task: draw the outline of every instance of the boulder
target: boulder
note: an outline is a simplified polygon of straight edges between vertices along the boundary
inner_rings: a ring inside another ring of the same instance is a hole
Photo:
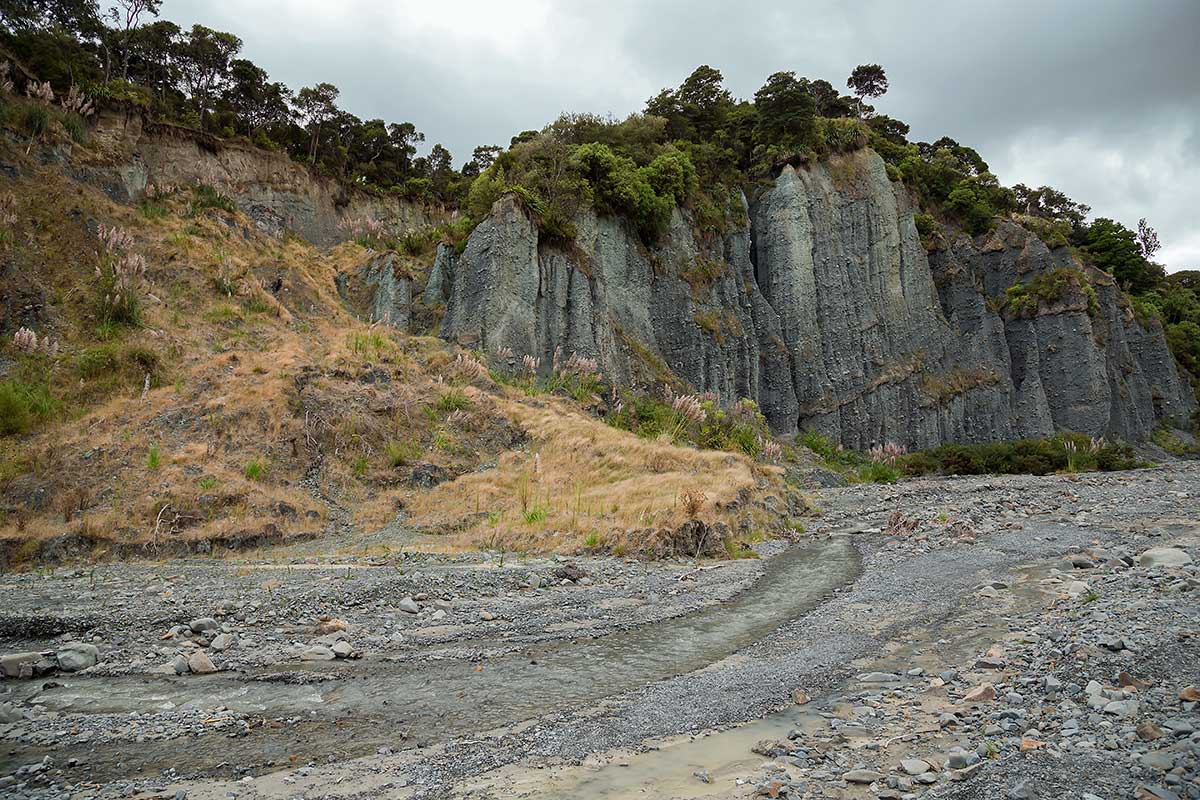
[[[1169,547],[1158,547],[1147,550],[1140,555],[1138,560],[1141,567],[1151,568],[1181,567],[1193,563],[1190,555],[1182,549]]]
[[[217,668],[213,663],[207,654],[204,651],[198,650],[187,658],[188,669],[195,674],[207,674],[216,672]]]
[[[65,672],[75,672],[90,668],[97,663],[99,656],[99,650],[95,645],[84,643],[69,643],[58,650],[56,654],[59,669]]]

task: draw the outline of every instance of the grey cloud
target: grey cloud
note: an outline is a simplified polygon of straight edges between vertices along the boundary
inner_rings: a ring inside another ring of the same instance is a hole
[[[1194,208],[1200,207],[1200,169],[1193,165],[1200,150],[1200,4],[1192,0],[1160,0],[1150,3],[1091,0],[992,2],[988,0],[941,0],[920,4],[872,0],[791,2],[683,0],[613,0],[607,3],[522,0],[497,6],[470,0],[447,0],[438,9],[385,0],[359,0],[323,5],[311,0],[268,0],[252,6],[235,0],[166,0],[165,15],[182,23],[198,21],[242,35],[248,56],[294,87],[326,79],[341,87],[343,105],[360,116],[413,121],[430,142],[446,143],[460,164],[478,143],[505,143],[519,130],[541,127],[565,110],[628,115],[662,87],[676,85],[696,66],[705,62],[722,70],[733,93],[748,98],[772,71],[789,70],[841,86],[855,63],[878,62],[887,68],[892,87],[877,108],[912,124],[913,136],[929,140],[946,134],[977,148],[1003,181],[1049,183],[1131,226],[1143,215],[1159,228],[1172,269],[1198,267]],[[1124,173],[1086,159],[1115,157],[1123,163]],[[1029,146],[1041,142],[1046,158],[1030,152]]]

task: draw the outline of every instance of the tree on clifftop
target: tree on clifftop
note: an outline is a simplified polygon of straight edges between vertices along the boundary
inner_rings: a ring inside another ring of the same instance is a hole
[[[858,98],[859,108],[859,116],[862,116],[864,97],[876,98],[885,94],[888,88],[888,81],[884,69],[878,64],[858,65],[847,79],[847,85]]]
[[[1138,225],[1137,239],[1143,258],[1150,260],[1161,247],[1157,233],[1147,222],[1146,218],[1140,218]]]
[[[201,130],[216,93],[227,84],[230,61],[241,49],[242,41],[236,35],[217,31],[196,23],[178,48],[177,55],[181,77],[196,106]]]
[[[770,76],[767,81],[754,95],[754,104],[757,111],[757,124],[762,141],[792,147],[803,145],[811,138],[817,104],[793,72],[777,72]]]
[[[337,87],[329,83],[320,83],[315,86],[302,88],[297,95],[296,108],[307,124],[310,133],[309,158],[311,164],[316,164],[322,126],[337,116],[338,110],[336,102],[340,92]]]

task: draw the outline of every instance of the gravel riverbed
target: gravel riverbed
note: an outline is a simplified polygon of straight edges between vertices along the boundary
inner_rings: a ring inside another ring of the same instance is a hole
[[[642,563],[613,558],[518,558],[511,554],[401,555],[391,558],[187,560],[59,568],[0,577],[0,654],[0,794],[6,797],[468,797],[1115,798],[1200,798],[1200,464],[1182,463],[1128,473],[935,479],[827,490],[804,542],[765,544],[761,559],[704,563]]]

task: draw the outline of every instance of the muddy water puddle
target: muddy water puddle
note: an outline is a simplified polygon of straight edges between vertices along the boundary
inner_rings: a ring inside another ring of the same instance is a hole
[[[120,715],[180,710],[225,708],[270,719],[293,719],[293,723],[259,726],[236,740],[213,734],[187,739],[188,763],[201,774],[234,765],[258,771],[270,760],[277,765],[366,754],[382,746],[397,748],[439,741],[578,706],[707,666],[768,635],[772,630],[804,614],[858,575],[861,567],[857,552],[845,537],[836,538],[792,549],[772,559],[756,584],[729,601],[693,614],[593,639],[550,643],[477,663],[456,660],[406,664],[369,660],[325,669],[280,664],[269,671],[324,672],[329,679],[307,684],[255,680],[255,675],[226,673],[184,677],[142,676],[60,679],[61,686],[31,693],[42,707],[67,713]],[[155,772],[178,763],[179,740],[143,740],[63,748],[87,763],[96,777]]]

